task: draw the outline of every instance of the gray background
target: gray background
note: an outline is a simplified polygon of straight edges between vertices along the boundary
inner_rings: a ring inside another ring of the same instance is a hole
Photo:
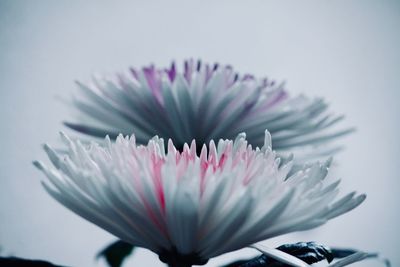
[[[287,88],[294,94],[303,92],[311,96],[324,96],[331,104],[332,110],[347,115],[346,125],[356,125],[358,132],[342,140],[348,148],[337,157],[338,166],[333,170],[335,176],[343,178],[343,191],[355,190],[369,194],[367,200],[361,207],[313,231],[288,235],[265,242],[271,245],[298,240],[315,240],[326,244],[355,247],[369,251],[380,251],[392,260],[395,266],[400,266],[400,257],[398,253],[400,216],[399,211],[399,117],[400,53],[400,2],[396,1],[175,1],[130,1],[0,1],[0,155],[0,254],[47,259],[62,264],[76,266],[104,266],[104,262],[94,260],[94,254],[113,237],[104,231],[73,214],[51,199],[41,187],[40,180],[45,177],[31,166],[31,160],[45,158],[40,146],[43,142],[56,143],[59,130],[67,131],[60,122],[73,116],[72,112],[60,99],[69,98],[75,90],[74,79],[87,81],[94,72],[107,73],[124,70],[130,66],[139,66],[153,62],[164,67],[173,59],[181,60],[187,57],[201,58],[205,61],[231,63],[238,71],[266,75],[287,83]],[[155,255],[144,250],[138,250],[125,266],[161,266]],[[216,266],[222,262],[255,253],[248,248],[210,261],[207,266]],[[353,266],[379,266],[375,261]]]

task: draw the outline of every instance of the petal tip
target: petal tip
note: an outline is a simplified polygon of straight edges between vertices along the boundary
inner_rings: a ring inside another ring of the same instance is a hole
[[[31,163],[38,169],[42,171],[44,169],[44,165],[39,161],[36,160]]]

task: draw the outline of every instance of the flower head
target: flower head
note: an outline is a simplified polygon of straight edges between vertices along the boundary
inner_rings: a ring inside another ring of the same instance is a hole
[[[162,260],[172,265],[183,265],[200,264],[215,256],[245,247],[259,241],[294,231],[305,230],[319,226],[327,221],[356,207],[364,200],[365,196],[351,193],[337,200],[339,181],[329,182],[325,179],[328,170],[329,162],[323,164],[315,163],[299,171],[289,175],[293,161],[283,163],[271,149],[270,135],[266,131],[263,147],[254,149],[246,141],[245,134],[239,134],[235,140],[221,140],[216,144],[211,140],[209,146],[203,145],[199,157],[196,153],[196,143],[185,144],[182,152],[178,151],[170,139],[165,152],[163,139],[155,137],[149,141],[147,145],[137,145],[135,136],[128,137],[118,136],[115,143],[106,138],[104,144],[92,143],[86,147],[79,141],[73,141],[62,133],[62,138],[68,147],[68,154],[59,154],[45,144],[45,149],[54,167],[47,167],[39,162],[35,162],[36,166],[44,172],[48,178],[43,184],[46,190],[59,202],[74,212],[127,242],[149,249],[159,254]]]
[[[311,148],[351,132],[353,129],[333,130],[332,126],[344,118],[341,116],[333,116],[327,112],[327,104],[321,99],[310,99],[304,96],[290,97],[283,87],[268,79],[258,79],[250,75],[239,75],[229,66],[210,65],[190,60],[184,62],[184,70],[181,72],[177,70],[174,63],[168,69],[159,69],[152,66],[139,70],[133,69],[127,74],[109,78],[94,78],[92,83],[87,85],[77,82],[83,95],[75,100],[74,104],[81,113],[94,120],[77,123],[65,122],[67,126],[78,131],[103,138],[107,134],[114,138],[120,133],[127,135],[135,134],[138,143],[146,144],[151,137],[157,135],[165,139],[171,138],[179,149],[193,140],[201,144],[207,143],[212,139],[233,139],[241,132],[246,132],[249,143],[255,146],[262,146],[264,135],[264,129],[268,129],[272,136],[275,151],[283,152],[298,147],[307,147],[307,155],[314,155],[318,152]],[[323,151],[329,153],[331,149]]]

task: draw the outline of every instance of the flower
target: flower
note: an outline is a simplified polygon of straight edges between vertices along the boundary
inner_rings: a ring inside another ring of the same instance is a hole
[[[282,152],[293,151],[293,148],[306,147],[305,158],[310,156],[319,157],[335,152],[337,147],[315,150],[315,146],[320,145],[353,131],[353,129],[333,130],[333,126],[345,117],[328,114],[328,106],[323,99],[310,99],[304,96],[290,97],[283,87],[268,79],[257,79],[251,75],[239,75],[229,66],[210,65],[190,60],[184,62],[184,72],[177,71],[174,62],[168,69],[158,69],[153,66],[145,67],[140,70],[131,69],[129,73],[107,78],[103,77],[94,78],[89,85],[77,82],[83,95],[73,101],[79,112],[92,121],[83,120],[79,123],[64,122],[68,127],[83,133],[103,138],[107,134],[114,138],[120,133],[127,135],[135,133],[138,144],[146,144],[151,137],[157,135],[165,139],[171,138],[180,150],[184,143],[195,139],[199,147],[213,139],[234,139],[239,132],[246,132],[249,143],[255,146],[262,146],[264,135],[264,129],[268,129],[272,136],[275,150]]]
[[[228,140],[210,141],[209,146],[203,145],[200,155],[196,155],[196,142],[192,141],[191,145],[185,144],[182,152],[178,151],[170,139],[165,152],[163,139],[156,136],[148,142],[147,146],[137,145],[135,134],[130,137],[118,136],[115,143],[106,137],[104,144],[92,142],[86,146],[78,140],[72,140],[62,133],[62,140],[68,145],[68,153],[60,154],[47,145],[43,146],[54,167],[48,167],[39,162],[33,163],[49,177],[43,184],[47,192],[67,208],[125,241],[151,250],[158,254],[162,260],[173,266],[187,266],[204,263],[210,258],[248,246],[262,240],[295,231],[306,230],[323,224],[327,221],[356,207],[365,199],[365,195],[357,195],[353,192],[337,200],[338,187],[339,181],[328,182],[325,178],[328,171],[329,162],[312,164],[290,175],[292,161],[282,162],[271,149],[271,135],[265,131],[264,146],[254,149],[247,142],[243,133],[238,135],[235,141]]]

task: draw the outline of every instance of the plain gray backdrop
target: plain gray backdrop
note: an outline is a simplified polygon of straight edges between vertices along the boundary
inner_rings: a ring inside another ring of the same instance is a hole
[[[400,266],[399,215],[400,190],[399,163],[400,5],[398,1],[161,1],[0,1],[0,232],[0,254],[51,260],[56,263],[73,266],[105,266],[104,261],[95,261],[94,254],[114,237],[70,212],[48,196],[39,183],[45,177],[30,164],[35,159],[46,159],[40,145],[46,142],[56,144],[60,129],[74,135],[60,123],[64,120],[73,118],[73,113],[61,99],[69,99],[76,90],[74,80],[88,81],[93,73],[112,73],[152,63],[166,67],[174,58],[180,62],[186,57],[200,58],[204,61],[230,63],[239,71],[274,78],[278,81],[286,81],[286,88],[294,95],[301,93],[311,96],[323,96],[331,105],[331,110],[347,115],[345,124],[356,126],[357,132],[341,140],[348,148],[337,156],[333,175],[343,179],[343,191],[355,190],[367,193],[368,197],[365,203],[357,209],[315,230],[287,235],[264,243],[271,245],[278,245],[285,242],[314,240],[329,245],[354,247],[369,251],[379,251],[392,260],[394,266]],[[141,249],[124,266],[163,266],[154,254]],[[234,259],[255,254],[251,249],[243,249],[210,261],[207,266],[216,266]],[[366,262],[353,266],[380,266],[375,262]]]

